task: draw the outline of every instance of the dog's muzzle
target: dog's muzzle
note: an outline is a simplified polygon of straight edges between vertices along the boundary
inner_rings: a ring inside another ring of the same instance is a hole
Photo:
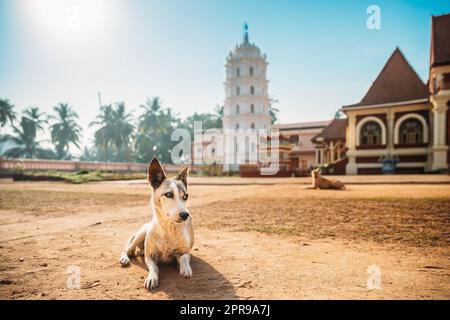
[[[184,221],[189,217],[189,213],[185,212],[181,212],[180,215],[181,219]]]

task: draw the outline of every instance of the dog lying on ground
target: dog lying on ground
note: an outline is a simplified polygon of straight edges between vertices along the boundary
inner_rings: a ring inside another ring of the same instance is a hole
[[[145,288],[149,290],[158,287],[159,275],[158,262],[170,262],[175,258],[179,266],[180,274],[186,278],[192,277],[192,270],[190,264],[190,251],[194,243],[194,233],[191,215],[186,207],[186,202],[188,198],[187,187],[187,176],[189,167],[184,168],[175,178],[167,178],[157,158],[153,158],[148,169],[148,180],[152,188],[151,206],[152,210],[152,218],[151,222],[145,224],[131,236],[121,255],[120,264],[123,266],[129,265],[131,256],[135,255],[136,248],[140,248],[140,254],[143,254],[149,273],[144,283]]]
[[[341,181],[337,180],[330,180],[322,177],[320,173],[320,168],[317,168],[311,171],[311,172],[313,187],[313,189],[339,189],[337,190],[345,189],[345,186]]]

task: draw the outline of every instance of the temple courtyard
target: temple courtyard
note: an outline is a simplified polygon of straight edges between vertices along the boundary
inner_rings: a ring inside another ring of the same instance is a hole
[[[344,191],[311,190],[309,178],[281,178],[191,177],[188,204],[194,219],[196,241],[192,253],[193,278],[188,280],[179,276],[176,265],[163,265],[160,269],[160,287],[153,292],[146,291],[143,285],[147,272],[141,257],[134,259],[130,267],[122,268],[117,261],[124,244],[133,231],[151,218],[149,203],[150,191],[146,182],[141,180],[74,184],[55,182],[16,182],[6,179],[0,179],[0,299],[304,299],[450,299],[450,177],[443,175],[401,175],[397,176],[341,176],[347,187]]]

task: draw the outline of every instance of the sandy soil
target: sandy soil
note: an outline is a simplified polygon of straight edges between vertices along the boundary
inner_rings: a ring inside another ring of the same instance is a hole
[[[202,183],[190,187],[190,205],[195,221],[196,243],[194,247],[192,265],[194,276],[188,280],[181,278],[175,265],[161,266],[159,289],[148,293],[143,286],[147,272],[141,258],[135,258],[129,268],[119,267],[118,258],[123,245],[132,232],[151,217],[148,205],[149,191],[145,184],[133,182],[74,185],[59,183],[22,183],[0,182],[0,298],[9,299],[274,299],[450,299],[450,185],[353,185],[343,192],[307,190],[304,185],[294,185],[290,179],[288,184],[258,185],[206,185]],[[381,271],[381,290],[367,290],[368,266],[377,265]],[[66,285],[74,266],[80,270],[81,289],[68,289]]]

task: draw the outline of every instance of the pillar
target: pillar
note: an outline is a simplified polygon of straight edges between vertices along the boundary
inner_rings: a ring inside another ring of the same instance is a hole
[[[356,145],[356,119],[354,115],[349,114],[348,117],[348,131],[347,135],[348,147],[347,155],[348,159],[348,162],[346,166],[346,174],[349,175],[356,175],[357,173],[357,167],[355,159]]]
[[[446,115],[448,108],[447,103],[450,98],[450,92],[444,91],[440,91],[439,94],[430,97],[430,99],[433,104],[433,135],[432,156],[431,170],[436,171],[447,170],[448,166],[447,157],[448,147],[446,143],[446,134],[447,130],[446,125]]]

